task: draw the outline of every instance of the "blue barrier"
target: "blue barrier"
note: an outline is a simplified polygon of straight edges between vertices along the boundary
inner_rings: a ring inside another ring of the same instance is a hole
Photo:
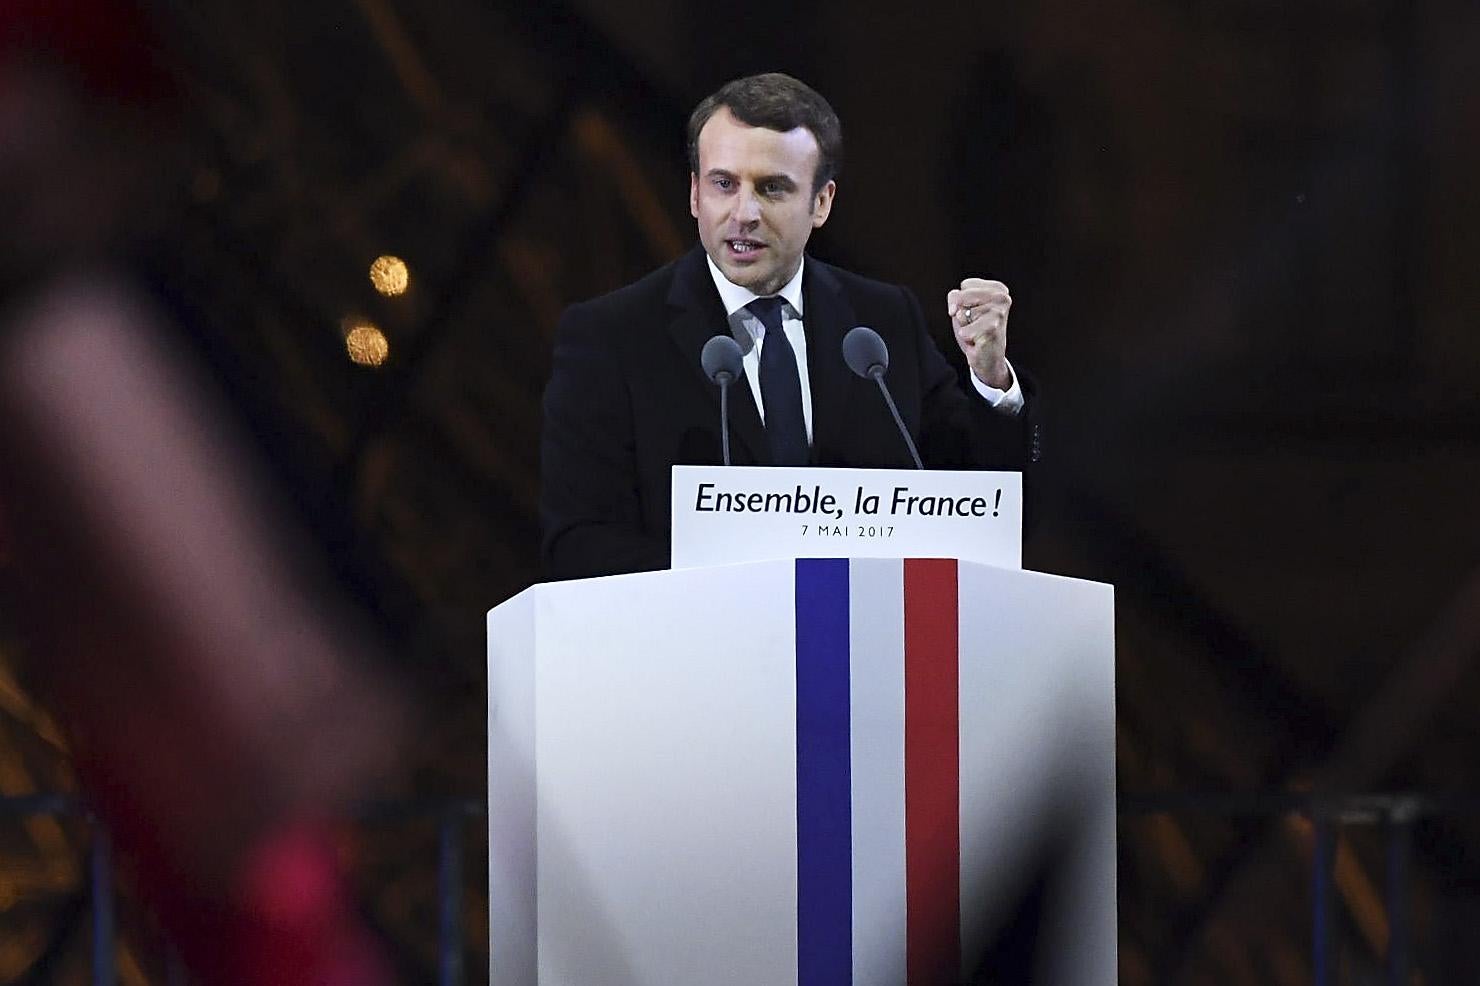
[[[482,801],[471,799],[443,799],[437,800],[367,804],[350,815],[360,822],[406,821],[433,818],[438,822],[437,886],[438,890],[438,986],[459,986],[464,981],[466,944],[463,929],[464,828],[468,819],[486,814]],[[0,818],[43,816],[79,818],[88,822],[93,834],[87,857],[87,895],[93,907],[90,935],[91,977],[92,986],[115,986],[116,929],[112,850],[106,829],[79,798],[62,794],[42,794],[0,798]],[[165,956],[166,982],[171,986],[184,986],[190,980],[176,952],[170,947]]]
[[[1412,916],[1410,881],[1414,823],[1422,817],[1480,814],[1480,796],[1437,796],[1410,794],[1335,796],[1306,793],[1157,792],[1121,795],[1117,809],[1122,818],[1162,814],[1181,816],[1207,814],[1229,818],[1271,818],[1299,814],[1314,823],[1314,851],[1312,871],[1312,968],[1314,986],[1334,985],[1335,857],[1338,833],[1344,826],[1379,825],[1384,830],[1386,849],[1385,900],[1390,927],[1386,981],[1392,986],[1409,986]],[[435,819],[438,826],[437,876],[438,910],[437,983],[441,986],[458,986],[464,981],[466,944],[463,929],[465,846],[466,821],[487,814],[482,800],[464,798],[367,804],[350,816],[363,823]],[[115,924],[112,855],[107,832],[79,799],[59,793],[0,798],[0,817],[50,816],[84,818],[93,828],[93,840],[87,856],[88,895],[92,903],[91,949],[93,986],[114,986]],[[172,949],[166,956],[167,983],[182,986],[189,980]]]

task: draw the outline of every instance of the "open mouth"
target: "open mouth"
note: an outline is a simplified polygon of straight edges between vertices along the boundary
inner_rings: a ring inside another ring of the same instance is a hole
[[[732,239],[726,241],[732,254],[738,257],[744,257],[753,256],[766,247],[762,242],[745,239]]]

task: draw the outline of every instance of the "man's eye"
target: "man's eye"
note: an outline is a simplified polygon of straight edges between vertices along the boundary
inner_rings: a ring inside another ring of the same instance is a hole
[[[762,193],[769,197],[779,197],[785,190],[783,185],[778,182],[765,182],[762,187]]]
[[[732,180],[725,178],[713,178],[713,184],[718,188],[722,190],[729,190],[733,184]]]

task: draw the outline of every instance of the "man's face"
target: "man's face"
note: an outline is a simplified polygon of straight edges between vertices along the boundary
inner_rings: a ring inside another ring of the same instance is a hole
[[[800,127],[784,133],[742,124],[723,106],[704,125],[698,139],[699,174],[691,175],[690,205],[705,250],[728,280],[763,296],[776,293],[795,274],[811,231],[823,225],[829,214],[836,186],[831,180],[814,195],[812,185],[820,155],[814,134]]]

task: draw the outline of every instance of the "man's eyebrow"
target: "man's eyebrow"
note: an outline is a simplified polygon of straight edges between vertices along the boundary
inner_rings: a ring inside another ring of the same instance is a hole
[[[784,173],[779,173],[760,176],[755,183],[758,187],[770,183],[776,183],[790,190],[798,187],[797,182],[790,176]],[[738,180],[738,176],[724,168],[711,168],[705,174],[706,178],[723,178]]]

